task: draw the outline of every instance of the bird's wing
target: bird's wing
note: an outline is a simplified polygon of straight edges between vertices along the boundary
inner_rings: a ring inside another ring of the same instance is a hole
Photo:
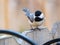
[[[25,8],[22,10],[26,13],[25,14],[31,22],[33,22],[34,16],[34,14],[30,12],[30,10],[26,8]]]
[[[31,22],[35,21],[34,20],[34,14],[32,12],[28,17]]]
[[[29,16],[30,14],[30,10],[27,8],[23,8],[23,12],[24,11],[26,16]]]

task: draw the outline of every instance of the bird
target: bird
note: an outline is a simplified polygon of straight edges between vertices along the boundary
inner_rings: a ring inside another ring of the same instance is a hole
[[[44,20],[44,15],[41,11],[37,10],[33,13],[31,12],[30,11],[28,8],[23,8],[23,10],[25,13],[25,14],[29,20],[28,20],[31,27],[31,30],[35,30],[36,29],[40,30],[39,27],[40,26],[43,24]]]

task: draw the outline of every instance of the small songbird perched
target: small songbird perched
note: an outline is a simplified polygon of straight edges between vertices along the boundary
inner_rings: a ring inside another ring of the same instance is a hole
[[[29,9],[25,8],[22,10],[24,11],[26,16],[28,17],[31,28],[32,29],[39,29],[39,25],[40,26],[43,24],[44,20],[44,14],[40,11],[38,10],[34,12],[36,13],[31,13]]]

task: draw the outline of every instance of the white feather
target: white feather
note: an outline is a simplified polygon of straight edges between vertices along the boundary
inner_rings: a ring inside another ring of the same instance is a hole
[[[44,18],[44,14],[43,13],[38,17],[43,18]]]

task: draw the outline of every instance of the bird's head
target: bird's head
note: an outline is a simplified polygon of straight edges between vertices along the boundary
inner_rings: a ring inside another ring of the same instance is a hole
[[[44,14],[40,11],[39,10],[35,12],[35,21],[38,22],[44,20]]]

